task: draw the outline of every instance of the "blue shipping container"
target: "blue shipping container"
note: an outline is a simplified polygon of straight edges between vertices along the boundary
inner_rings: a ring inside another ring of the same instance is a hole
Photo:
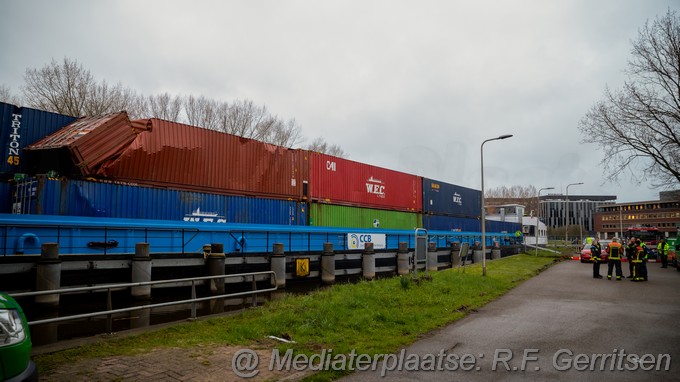
[[[462,232],[481,232],[481,227],[479,219],[465,218],[440,215],[423,215],[423,222],[424,228],[428,230]],[[490,220],[486,220],[486,232],[502,233],[506,233],[514,235],[514,233],[521,230],[521,225],[518,223],[504,222]]]
[[[474,218],[478,219],[481,213],[481,191],[426,178],[422,178],[423,184],[423,212],[425,213],[463,217]]]
[[[136,219],[168,220],[194,222],[294,225],[306,225],[306,204],[294,201],[203,193],[78,180],[40,178],[17,186],[18,190],[17,195],[25,195],[24,189],[37,189],[28,193],[36,196],[25,201],[21,211],[31,214]]]
[[[3,154],[0,165],[0,173],[7,177],[17,173],[25,173],[27,169],[22,151],[26,147],[51,134],[74,121],[75,117],[68,116],[9,104],[0,102],[0,142]]]
[[[481,232],[481,227],[478,219],[437,215],[427,215],[423,214],[423,227],[428,230],[461,232]]]

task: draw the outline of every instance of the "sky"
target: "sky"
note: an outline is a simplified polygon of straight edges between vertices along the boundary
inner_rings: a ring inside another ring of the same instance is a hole
[[[248,99],[284,119],[296,118],[307,143],[318,137],[342,147],[350,159],[480,190],[481,186],[480,146],[484,140],[512,133],[512,138],[484,143],[484,185],[486,189],[515,185],[556,188],[543,193],[565,193],[567,184],[584,182],[569,188],[569,195],[616,195],[619,202],[659,200],[659,190],[646,185],[653,180],[637,181],[624,169],[619,183],[607,183],[601,166],[602,150],[579,132],[578,123],[608,87],[615,90],[622,87],[633,41],[644,24],[671,10],[680,11],[680,0],[515,0],[451,1],[257,0],[241,1],[121,0],[117,1],[65,0],[2,0],[0,83],[19,93],[26,68],[41,68],[53,59],[74,58],[98,79],[121,84],[144,94],[194,94],[227,102]]]

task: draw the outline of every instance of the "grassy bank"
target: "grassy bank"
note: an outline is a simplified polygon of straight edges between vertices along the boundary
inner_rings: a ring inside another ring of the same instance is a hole
[[[64,364],[84,358],[145,353],[155,348],[168,347],[186,348],[201,345],[248,345],[256,343],[271,335],[293,339],[297,344],[280,344],[281,350],[293,347],[297,352],[313,353],[322,349],[333,349],[335,354],[348,353],[353,349],[358,353],[378,354],[395,352],[401,347],[413,342],[421,335],[457,320],[510,290],[518,283],[531,277],[559,259],[544,252],[538,256],[520,255],[487,262],[487,277],[481,277],[481,265],[467,266],[464,273],[454,269],[431,273],[432,279],[419,282],[397,277],[353,284],[343,284],[305,295],[289,295],[267,303],[264,307],[247,310],[238,315],[183,323],[167,328],[129,337],[104,341],[99,343],[39,356],[34,358],[43,373]]]

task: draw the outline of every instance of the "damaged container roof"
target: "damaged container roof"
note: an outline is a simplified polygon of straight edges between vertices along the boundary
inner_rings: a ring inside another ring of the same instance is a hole
[[[131,123],[126,112],[122,111],[99,117],[89,117],[81,118],[26,148],[29,166],[35,173],[44,173],[52,170],[62,174],[86,176],[94,176],[102,164],[119,156],[136,138],[139,133],[150,128],[142,123]]]

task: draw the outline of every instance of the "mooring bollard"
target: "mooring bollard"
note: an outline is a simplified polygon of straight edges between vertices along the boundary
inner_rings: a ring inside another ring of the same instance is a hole
[[[333,284],[335,281],[335,256],[332,243],[323,243],[323,253],[321,257],[321,268],[322,272],[321,277],[323,284]]]
[[[427,253],[428,259],[428,271],[437,271],[438,269],[438,255],[437,250],[436,243],[432,242],[429,242],[428,245],[428,255]]]
[[[410,259],[409,252],[408,243],[404,242],[398,242],[397,261],[397,275],[409,275],[409,257]]]
[[[149,243],[136,243],[135,248],[135,254],[132,259],[131,270],[132,273],[131,278],[131,282],[135,283],[142,282],[147,282],[151,281],[152,261],[150,254],[150,247]],[[151,285],[145,286],[137,286],[131,287],[131,297],[138,299],[151,299]]]
[[[36,291],[40,291],[55,290],[60,288],[61,265],[61,261],[59,257],[59,243],[44,243],[41,247],[41,256],[37,263],[36,282]],[[35,302],[39,304],[55,306],[59,306],[60,294],[48,294],[44,295],[35,296]]]
[[[374,280],[376,272],[375,267],[375,252],[373,248],[373,243],[365,243],[364,250],[362,254],[362,261],[363,277],[368,280]]]
[[[476,242],[474,247],[473,254],[473,263],[478,264],[483,262],[483,256],[485,256],[486,255],[482,252],[482,248],[481,243]]]
[[[461,246],[459,242],[452,242],[451,245],[450,251],[451,267],[454,268],[458,266],[460,264],[461,258],[459,255],[460,249]]]
[[[270,269],[275,273],[276,281],[272,280],[272,286],[279,288],[285,288],[286,282],[286,258],[284,252],[284,243],[273,243],[273,253],[270,259]]]
[[[225,275],[225,260],[224,247],[222,243],[213,243],[211,246],[211,250],[207,257],[208,267],[208,272],[210,276]],[[222,278],[210,279],[210,289],[212,294],[224,294],[225,290],[225,280]]]

